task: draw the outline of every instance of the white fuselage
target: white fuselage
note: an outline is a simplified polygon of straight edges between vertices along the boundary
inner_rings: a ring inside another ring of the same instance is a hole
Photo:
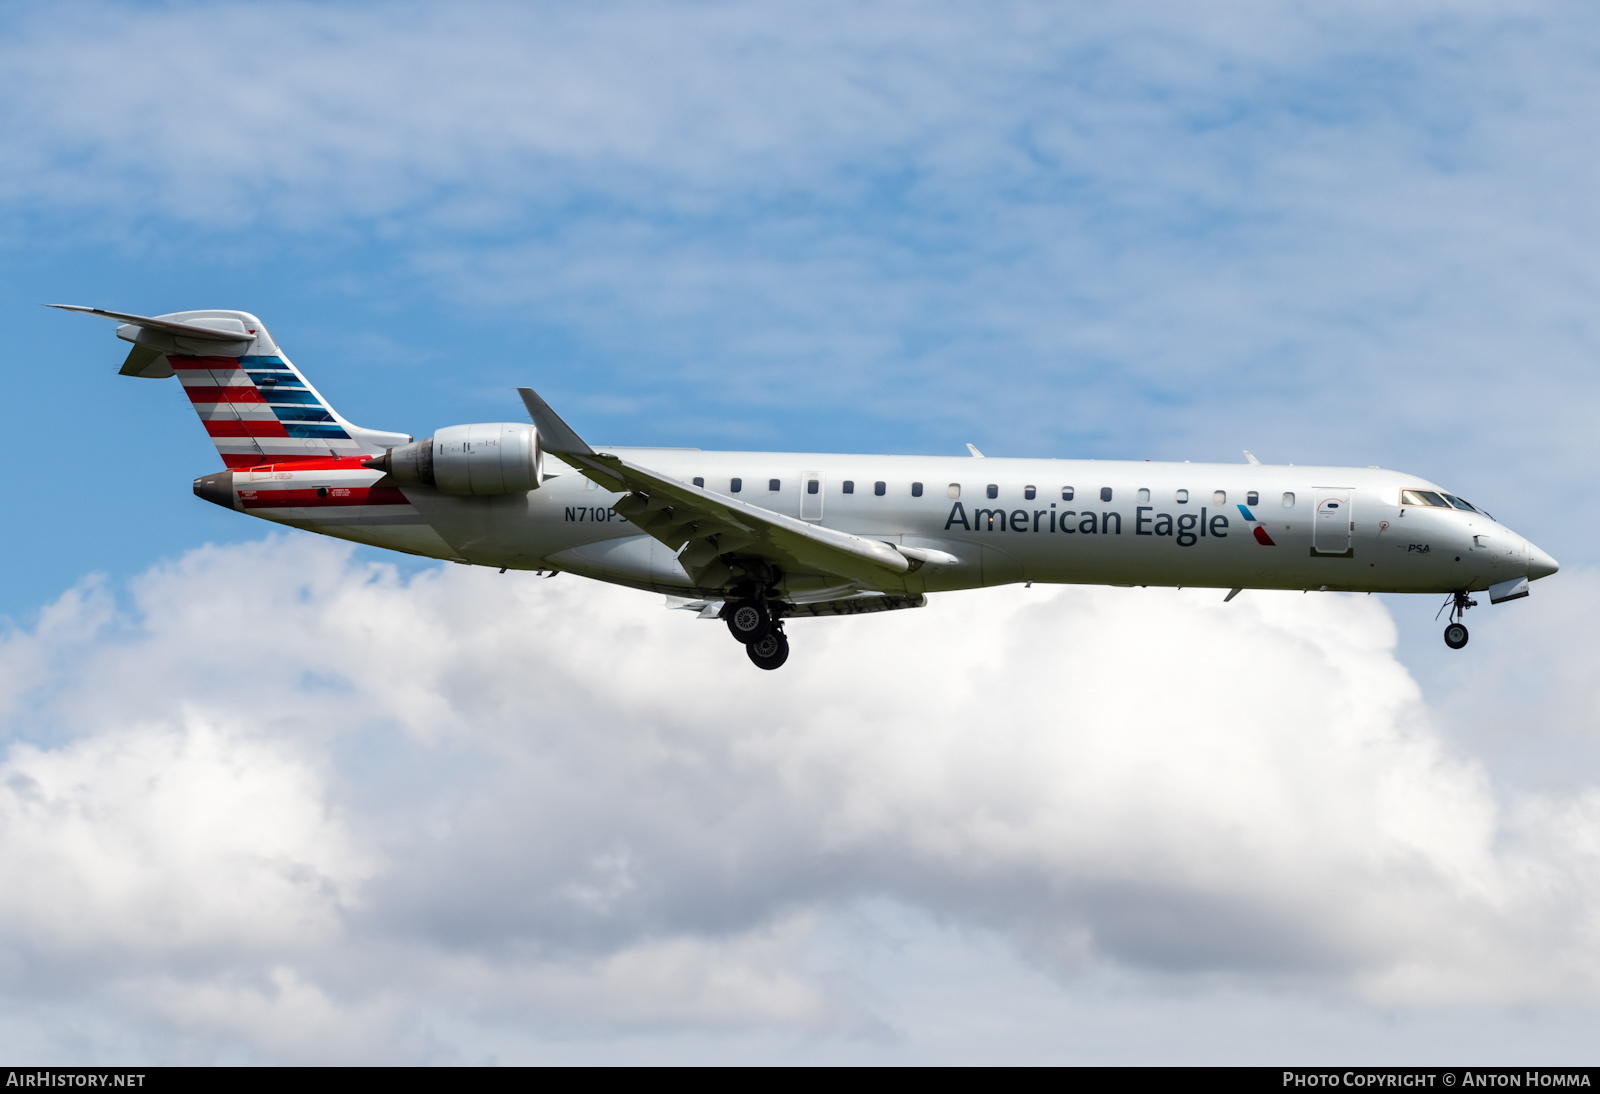
[[[765,509],[863,537],[942,552],[956,561],[931,562],[871,586],[881,592],[925,593],[1019,582],[1416,592],[1479,590],[1510,579],[1554,572],[1548,556],[1482,512],[1401,505],[1401,489],[1440,489],[1414,476],[1373,468],[697,451],[675,449],[607,448],[633,462]],[[244,471],[236,477],[240,508],[269,519],[367,544],[483,566],[567,571],[610,582],[685,596],[716,596],[717,590],[696,588],[672,549],[643,534],[614,510],[614,495],[554,459],[538,489],[489,497],[453,497],[424,486],[381,492],[371,504],[347,504],[383,477],[362,467]],[[798,604],[867,588],[799,573],[783,575],[775,591]],[[253,504],[279,490],[291,490],[305,505]]]

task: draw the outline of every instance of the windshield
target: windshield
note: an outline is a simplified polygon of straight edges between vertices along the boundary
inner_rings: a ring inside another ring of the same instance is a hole
[[[1494,521],[1493,515],[1457,496],[1437,491],[1416,489],[1401,490],[1400,499],[1402,505],[1442,508],[1479,513]]]

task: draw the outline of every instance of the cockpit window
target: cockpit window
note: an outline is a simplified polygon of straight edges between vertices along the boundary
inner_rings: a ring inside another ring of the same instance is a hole
[[[1462,499],[1450,494],[1442,494],[1445,500],[1449,502],[1454,508],[1465,511],[1476,511],[1474,507]]]
[[[1439,494],[1432,491],[1420,490],[1402,490],[1401,495],[1401,501],[1403,505],[1423,506],[1445,508],[1451,507]]]

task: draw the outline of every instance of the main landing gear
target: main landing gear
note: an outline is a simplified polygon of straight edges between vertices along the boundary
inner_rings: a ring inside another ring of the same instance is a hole
[[[1451,594],[1451,598],[1441,609],[1441,614],[1447,606],[1450,610],[1450,621],[1444,631],[1444,642],[1452,649],[1461,649],[1467,645],[1470,633],[1461,621],[1466,610],[1477,605],[1477,601],[1470,599],[1466,591],[1458,591]]]
[[[784,664],[789,654],[789,643],[783,632],[782,621],[774,617],[765,601],[758,598],[747,598],[731,603],[724,614],[729,631],[735,639],[745,645],[748,657],[756,666],[765,670],[774,670]]]
[[[785,663],[789,654],[789,644],[779,622],[762,640],[746,645],[747,655],[753,664],[764,670],[775,670]]]

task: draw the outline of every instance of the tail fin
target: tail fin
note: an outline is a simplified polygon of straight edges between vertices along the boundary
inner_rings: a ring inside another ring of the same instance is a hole
[[[344,420],[288,360],[256,317],[240,311],[212,310],[177,312],[154,318],[68,305],[51,306],[122,320],[116,335],[134,345],[120,372],[129,375],[158,379],[176,375],[227,467],[238,468],[267,464],[372,456],[412,440],[409,435],[363,429]]]

